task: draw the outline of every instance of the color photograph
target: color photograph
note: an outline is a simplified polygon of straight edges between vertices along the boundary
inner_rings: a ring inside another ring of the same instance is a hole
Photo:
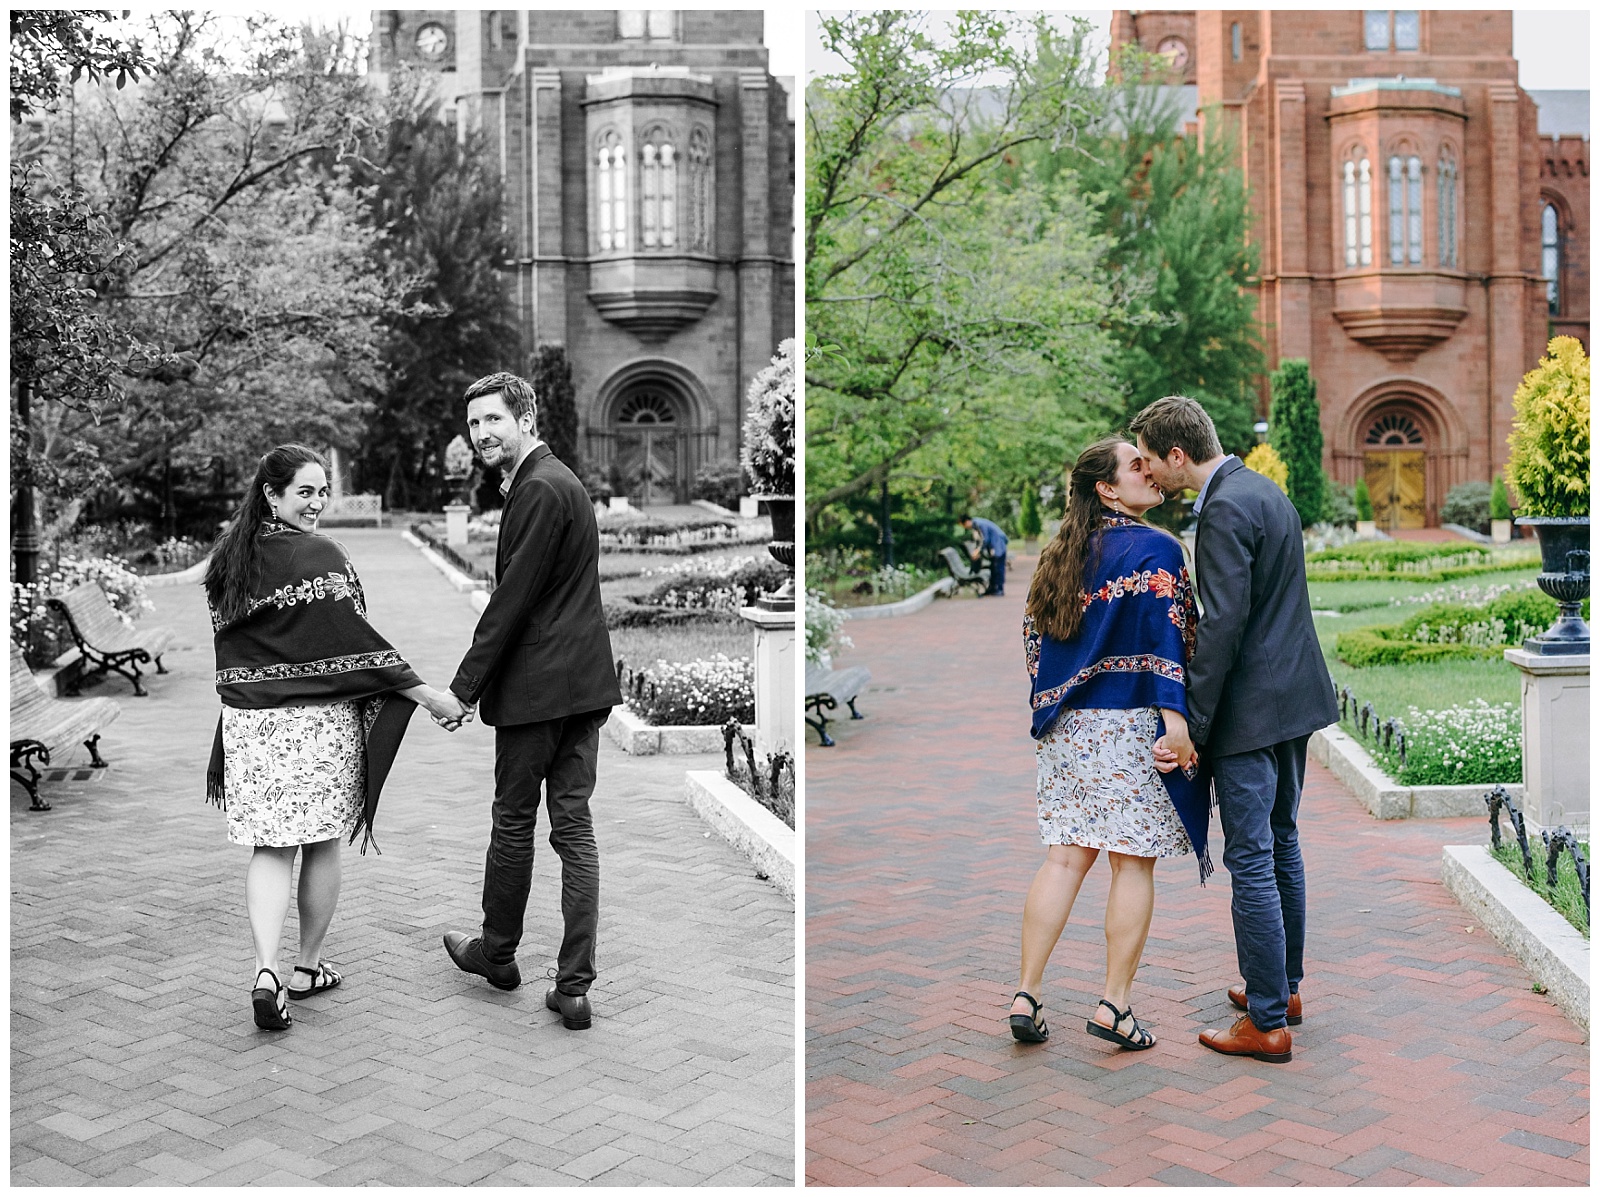
[[[804,137],[806,744],[804,753],[805,1179],[815,1186],[1589,1185],[1589,15],[1585,12],[1335,10],[1066,12],[831,10],[808,13]]]

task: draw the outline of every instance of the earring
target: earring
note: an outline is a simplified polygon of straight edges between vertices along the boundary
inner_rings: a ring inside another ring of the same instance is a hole
[[[1112,503],[1114,512],[1120,515],[1122,514],[1122,509],[1120,503],[1120,499],[1114,498]]]

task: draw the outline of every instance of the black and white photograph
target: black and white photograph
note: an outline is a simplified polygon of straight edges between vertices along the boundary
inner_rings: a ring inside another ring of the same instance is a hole
[[[793,1186],[796,1179],[796,677],[795,121],[800,17],[771,10],[304,10],[300,12],[11,10],[10,1184],[18,1186]]]

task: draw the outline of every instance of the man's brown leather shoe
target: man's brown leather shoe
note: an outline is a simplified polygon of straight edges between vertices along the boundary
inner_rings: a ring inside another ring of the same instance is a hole
[[[1248,1055],[1263,1061],[1275,1063],[1289,1062],[1292,1058],[1292,1038],[1286,1027],[1264,1032],[1257,1029],[1246,1014],[1238,1019],[1229,1030],[1206,1029],[1199,1034],[1199,1043],[1223,1054]]]
[[[1289,997],[1286,1020],[1288,1025],[1295,1026],[1299,1025],[1303,1022],[1301,997],[1299,993],[1292,993]],[[1248,1012],[1248,1007],[1246,991],[1242,985],[1228,989],[1228,997],[1233,1006],[1242,1011]]]

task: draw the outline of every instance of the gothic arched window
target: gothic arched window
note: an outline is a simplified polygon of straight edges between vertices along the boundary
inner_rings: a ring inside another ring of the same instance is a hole
[[[664,130],[657,129],[648,134],[641,150],[641,241],[644,248],[670,248],[677,242],[677,158],[675,148]]]
[[[599,249],[603,251],[623,250],[627,249],[627,151],[622,139],[615,131],[607,131],[600,139],[596,162],[597,229]]]
[[[1555,204],[1546,201],[1541,208],[1541,273],[1546,281],[1548,313],[1553,316],[1561,315],[1560,262],[1561,255],[1559,214]]]
[[[1459,264],[1457,164],[1453,151],[1448,147],[1441,149],[1437,175],[1438,206],[1437,211],[1439,266],[1456,268]]]
[[[1389,235],[1391,264],[1420,264],[1422,260],[1422,241],[1421,164],[1419,156],[1394,154],[1389,160]]]
[[[1344,263],[1347,268],[1370,265],[1372,260],[1371,175],[1370,160],[1360,147],[1354,147],[1346,156],[1341,168],[1341,188],[1343,200],[1344,230]]]
[[[710,252],[714,190],[710,140],[705,128],[697,127],[691,132],[688,147],[689,192],[688,247],[693,252]]]

